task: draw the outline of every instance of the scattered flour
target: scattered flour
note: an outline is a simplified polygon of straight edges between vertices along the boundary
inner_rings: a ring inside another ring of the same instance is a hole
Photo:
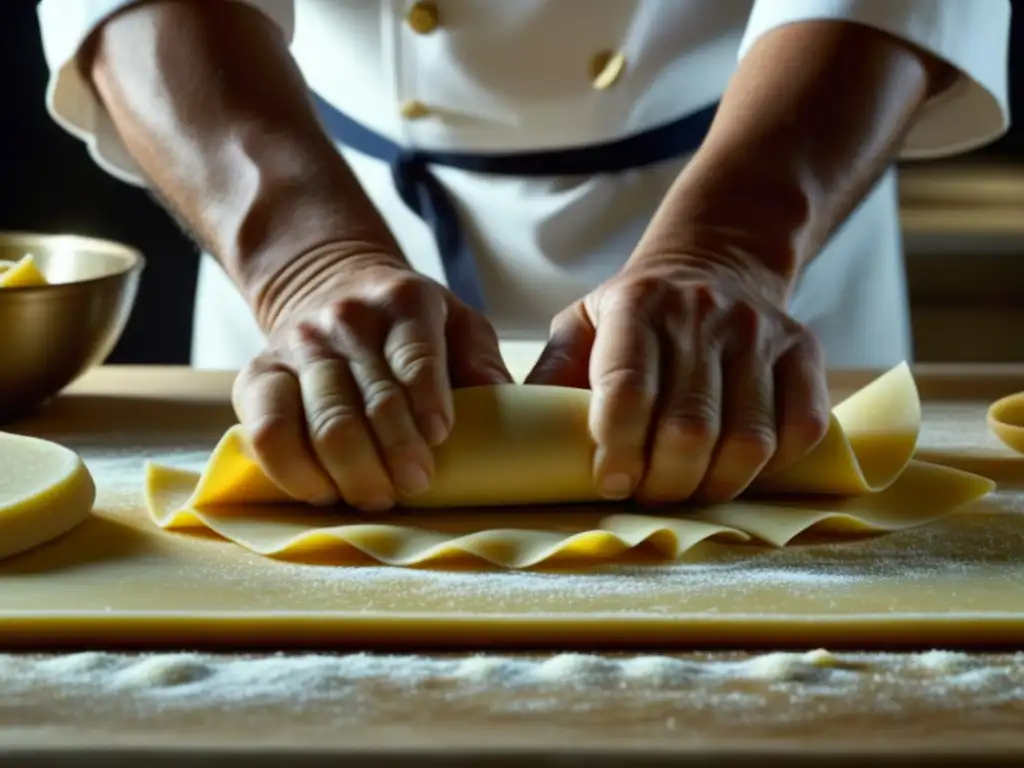
[[[729,722],[793,722],[819,717],[825,706],[830,712],[952,710],[958,707],[1024,706],[1024,653],[987,657],[936,651],[920,654],[835,654],[820,650],[807,653],[647,655],[637,656],[563,653],[547,656],[476,655],[442,656],[354,654],[232,655],[189,653],[131,654],[86,652],[60,656],[0,655],[0,678],[3,682],[6,711],[14,712],[19,702],[37,704],[51,696],[55,707],[109,711],[115,716],[172,723],[175,717],[196,720],[228,711],[240,718],[276,711],[348,725],[373,715],[402,716],[425,691],[433,705],[455,711],[481,707],[511,716],[614,710],[639,720],[648,717],[685,722],[685,712],[702,712]]]
[[[962,671],[972,663],[970,655],[960,652],[936,650],[915,656],[915,662],[920,668],[942,674],[947,674]]]
[[[603,686],[616,683],[621,671],[621,662],[597,656],[574,653],[563,653],[551,657],[536,665],[532,672],[532,678],[559,684],[566,684],[580,686]]]
[[[631,656],[561,653],[545,657],[529,656],[473,655],[464,657],[367,654],[274,654],[263,656],[174,653],[141,654],[86,652],[55,656],[0,655],[0,673],[8,690],[27,685],[59,684],[69,689],[84,688],[112,690],[130,688],[140,693],[157,693],[176,689],[184,699],[192,700],[201,695],[237,698],[292,696],[303,691],[334,690],[375,677],[404,687],[442,680],[470,685],[499,683],[508,687],[569,685],[593,689],[617,688],[627,681],[654,688],[681,688],[710,683],[762,681],[784,683],[829,679],[834,683],[897,671],[909,681],[935,677],[934,672],[972,674],[974,682],[998,674],[1024,678],[1024,653],[1002,658],[1001,666],[987,666],[983,656],[937,651],[919,654],[848,654],[841,658],[823,650],[807,652],[774,652],[751,656],[697,654],[682,656]],[[945,681],[957,681],[956,675],[943,674]]]

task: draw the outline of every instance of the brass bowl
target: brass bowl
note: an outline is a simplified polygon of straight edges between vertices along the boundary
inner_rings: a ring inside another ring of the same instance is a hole
[[[36,287],[0,288],[0,419],[1,424],[23,416],[51,398],[90,368],[105,361],[123,333],[136,299],[140,278],[145,262],[140,252],[119,243],[77,236],[0,232],[0,260],[15,261],[30,253],[51,285]]]

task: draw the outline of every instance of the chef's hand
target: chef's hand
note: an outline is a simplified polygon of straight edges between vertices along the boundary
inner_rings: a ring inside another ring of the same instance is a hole
[[[438,283],[413,271],[404,261],[383,254],[332,259],[327,253],[327,267],[308,278],[295,298],[275,312],[266,347],[238,376],[233,391],[233,405],[263,469],[286,493],[299,500],[316,504],[343,502],[366,511],[386,510],[396,502],[398,495],[411,496],[428,489],[434,468],[431,449],[445,440],[453,426],[452,388],[512,381],[500,355],[497,337],[489,323]]]
[[[690,499],[707,503],[729,500],[742,492],[758,475],[779,470],[807,453],[826,433],[830,410],[821,349],[811,332],[784,312],[788,285],[754,258],[698,258],[673,255],[632,260],[618,275],[554,318],[550,341],[527,381],[593,389],[589,428],[597,445],[594,470],[599,487],[608,498],[634,497],[647,502],[672,502]]]

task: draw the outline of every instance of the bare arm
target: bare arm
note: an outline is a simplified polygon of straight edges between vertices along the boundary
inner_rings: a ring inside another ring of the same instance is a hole
[[[113,17],[97,31],[82,60],[84,68],[133,157],[154,188],[204,246],[217,257],[248,298],[263,328],[271,326],[279,307],[305,286],[313,286],[322,267],[317,248],[331,242],[332,260],[347,246],[352,253],[387,252],[399,259],[398,248],[380,216],[320,126],[301,75],[277,27],[245,3],[192,0],[159,0],[134,6]]]
[[[532,382],[591,386],[590,428],[596,442],[594,476],[610,498],[635,494],[648,501],[673,502],[693,497],[705,503],[730,499],[745,490],[761,472],[771,473],[792,464],[820,441],[828,426],[829,402],[822,351],[812,333],[785,313],[785,303],[800,272],[891,163],[921,104],[950,80],[947,68],[885,33],[846,22],[803,21],[768,31],[745,56],[726,93],[705,143],[674,184],[623,271],[555,318],[551,341],[529,378]]]
[[[783,26],[761,39],[748,53],[727,90],[705,144],[674,185],[636,254],[679,252],[721,252],[722,246],[753,255],[789,284],[863,198],[892,161],[914,115],[927,98],[950,83],[954,74],[945,64],[878,30],[846,22],[810,21]]]

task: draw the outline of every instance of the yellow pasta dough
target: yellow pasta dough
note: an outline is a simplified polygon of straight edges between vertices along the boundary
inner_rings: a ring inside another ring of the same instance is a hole
[[[33,287],[45,286],[49,284],[45,277],[36,265],[34,258],[29,254],[16,262],[0,261],[0,288]]]
[[[0,432],[0,559],[29,550],[64,534],[85,520],[91,511],[96,492],[93,479],[79,456],[69,449],[42,439]]]
[[[204,528],[262,555],[296,557],[316,550],[318,559],[345,564],[361,554],[388,565],[417,565],[453,555],[469,555],[505,568],[524,568],[564,559],[589,562],[609,561],[645,542],[673,559],[707,539],[742,542],[754,540],[781,547],[812,528],[834,534],[895,531],[924,524],[993,490],[993,482],[977,475],[913,460],[921,416],[918,394],[909,368],[903,363],[835,407],[826,438],[806,457],[787,471],[757,481],[743,500],[709,507],[680,506],[653,514],[634,514],[631,504],[602,503],[598,508],[607,512],[591,530],[569,534],[529,528],[531,506],[555,503],[593,503],[601,499],[591,477],[592,442],[586,429],[590,392],[572,389],[515,385],[460,390],[455,393],[455,426],[449,439],[436,452],[436,478],[429,493],[403,500],[403,507],[418,511],[416,522],[373,522],[344,510],[323,510],[297,504],[267,478],[250,454],[243,431],[236,425],[222,437],[202,475],[155,464],[147,465],[145,496],[152,519],[164,529]],[[498,528],[487,523],[495,505],[521,506],[523,528]],[[471,516],[479,525],[474,532],[446,532],[445,518]]]
[[[992,432],[1008,447],[1019,453],[1024,453],[1024,393],[1016,393],[1000,399],[991,405],[987,414],[987,423]]]

